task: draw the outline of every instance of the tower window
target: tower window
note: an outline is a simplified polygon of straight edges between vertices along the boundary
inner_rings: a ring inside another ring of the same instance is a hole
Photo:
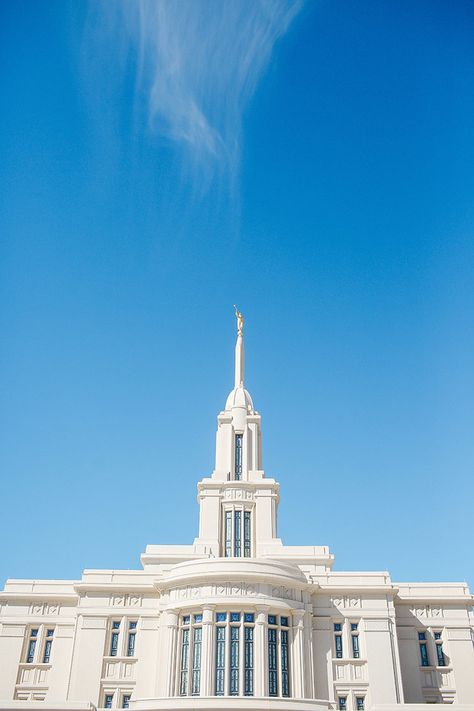
[[[104,700],[104,708],[109,709],[113,708],[112,707],[113,699],[113,694],[106,694]]]
[[[290,697],[289,658],[289,634],[288,629],[279,629],[283,624],[282,620],[288,624],[287,618],[280,618],[280,626],[278,626],[278,619],[276,615],[268,615],[268,670],[269,696],[275,696]]]
[[[421,666],[429,666],[429,659],[426,638],[426,633],[420,631],[418,634],[420,654]]]
[[[358,623],[351,623],[351,636],[352,650],[353,658],[358,659],[360,656],[359,638],[358,629]]]
[[[54,629],[47,629],[46,633],[46,637],[43,655],[43,663],[49,663],[50,661],[51,651],[54,632]]]
[[[130,621],[129,624],[129,630],[127,642],[127,657],[133,657],[135,653],[136,629],[137,624],[136,621]]]
[[[338,707],[339,711],[346,711],[347,707],[347,697],[343,696],[339,696],[338,699]]]
[[[230,684],[229,693],[231,696],[235,696],[239,694],[239,682],[240,660],[240,642],[239,638],[240,626],[230,626]]]
[[[216,690],[215,692],[216,696],[220,696],[224,695],[225,660],[226,632],[226,626],[217,627],[216,634]]]
[[[190,615],[186,615],[181,618],[181,647],[180,660],[179,683],[179,694],[182,696],[192,695],[196,696],[200,695],[201,669],[202,645],[202,627],[194,625],[196,618],[202,615],[193,615],[193,625],[191,622]]]
[[[243,434],[236,434],[235,437],[234,467],[234,480],[241,480],[242,476],[242,456]]]
[[[122,709],[128,709],[130,704],[131,696],[130,694],[124,694],[122,698]]]
[[[442,637],[441,632],[435,632],[434,634],[438,666],[446,666],[446,662],[443,650],[442,641]]]
[[[30,630],[28,642],[27,646],[26,661],[28,663],[33,663],[34,661],[36,645],[38,634],[38,628],[34,628]]]
[[[356,711],[364,711],[365,706],[364,703],[365,700],[364,697],[356,697]]]
[[[342,630],[342,623],[334,623],[334,629],[335,635],[334,633],[335,654],[336,658],[343,658]],[[340,697],[343,698],[345,697]]]
[[[252,512],[249,510],[244,510],[240,508],[234,508],[224,511],[224,557],[251,557],[252,553]]]

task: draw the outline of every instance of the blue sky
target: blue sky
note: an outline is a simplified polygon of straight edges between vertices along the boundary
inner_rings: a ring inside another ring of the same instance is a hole
[[[389,569],[395,580],[469,580],[473,585],[472,514],[474,455],[474,243],[474,6],[469,2],[351,0],[264,4],[203,2],[133,3],[4,0],[1,5],[2,110],[0,114],[0,347],[2,512],[0,577],[79,577],[84,567],[135,568],[146,543],[187,543],[197,534],[196,482],[212,470],[216,417],[231,386],[235,326],[232,304],[236,302],[246,317],[247,384],[263,417],[264,467],[281,482],[280,534],[286,544],[329,544],[339,570]]]

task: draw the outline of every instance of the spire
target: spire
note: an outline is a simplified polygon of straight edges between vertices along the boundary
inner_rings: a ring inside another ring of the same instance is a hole
[[[236,319],[237,317],[237,329],[238,333],[237,338],[235,352],[235,376],[234,387],[236,388],[244,384],[244,351],[243,334],[244,318],[235,305],[234,304]]]

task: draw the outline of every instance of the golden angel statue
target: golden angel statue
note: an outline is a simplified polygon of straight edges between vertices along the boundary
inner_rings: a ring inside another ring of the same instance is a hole
[[[244,318],[242,313],[238,311],[238,310],[235,304],[234,305],[235,311],[235,315],[237,319],[237,321],[238,335],[242,336],[243,329],[244,323]]]

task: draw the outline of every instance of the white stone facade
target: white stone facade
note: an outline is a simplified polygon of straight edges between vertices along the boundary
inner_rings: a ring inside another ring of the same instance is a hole
[[[244,386],[243,338],[240,326],[236,347],[234,388],[218,418],[215,470],[198,484],[199,536],[188,546],[149,545],[141,558],[141,570],[85,570],[81,580],[9,580],[0,596],[0,709],[33,708],[81,711],[93,708],[129,708],[143,711],[181,709],[260,709],[294,711],[405,709],[421,711],[427,703],[450,703],[457,709],[474,711],[474,654],[471,609],[474,600],[464,583],[394,583],[387,572],[333,572],[333,556],[325,546],[284,546],[277,536],[278,482],[265,476],[262,468],[260,416]]]

